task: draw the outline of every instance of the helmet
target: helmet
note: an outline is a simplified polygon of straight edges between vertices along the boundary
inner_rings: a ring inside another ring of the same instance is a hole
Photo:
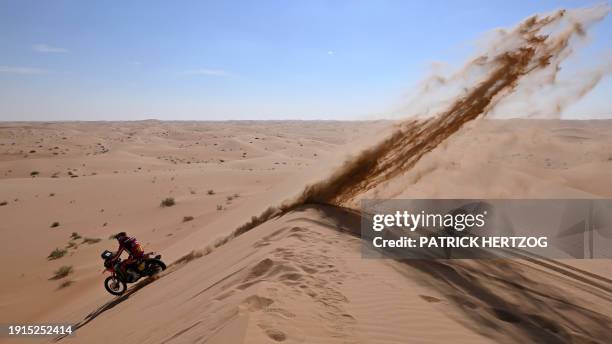
[[[127,236],[126,232],[121,232],[117,233],[114,237],[115,239],[120,240],[123,238],[127,237]]]

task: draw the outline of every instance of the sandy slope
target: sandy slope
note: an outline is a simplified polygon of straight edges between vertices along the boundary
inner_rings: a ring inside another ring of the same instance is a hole
[[[0,236],[6,244],[0,252],[0,260],[13,262],[6,265],[0,278],[0,322],[44,320],[50,310],[66,307],[71,303],[78,307],[86,300],[102,296],[99,253],[105,249],[115,249],[115,243],[107,238],[122,229],[138,236],[148,249],[162,251],[169,262],[240,225],[249,215],[261,212],[268,204],[277,203],[304,183],[295,183],[295,179],[308,180],[314,172],[325,169],[334,158],[331,152],[368,131],[381,127],[384,123],[296,122],[230,122],[222,123],[145,121],[128,123],[6,123],[0,125],[0,202],[8,203],[0,207]],[[58,281],[49,279],[60,266],[73,266],[75,273]],[[72,241],[74,246],[60,259],[48,261],[47,257],[54,248],[64,249]],[[160,208],[160,202],[168,196],[176,199],[175,207]],[[68,288],[58,288],[66,279],[76,282]],[[83,243],[84,238],[103,239],[97,243]],[[83,238],[70,240],[73,231]],[[185,216],[193,216],[193,221],[183,222]]]
[[[0,171],[7,174],[0,182],[1,193],[10,203],[0,208],[2,239],[16,243],[1,253],[3,259],[19,258],[2,277],[1,321],[64,321],[78,323],[77,335],[60,342],[92,343],[122,340],[131,343],[262,343],[285,342],[319,343],[492,342],[604,342],[611,326],[612,278],[609,261],[556,262],[535,260],[498,261],[408,262],[362,259],[358,240],[359,220],[354,211],[326,206],[307,205],[265,223],[213,250],[209,255],[173,267],[159,279],[118,299],[106,294],[101,283],[99,251],[112,245],[105,237],[120,228],[135,232],[148,247],[162,251],[169,262],[210,243],[271,205],[299,192],[304,185],[336,166],[347,150],[358,151],[352,140],[384,131],[388,123],[247,123],[199,124],[147,122],[126,124],[56,124],[2,129],[3,156]],[[364,197],[612,197],[606,182],[612,174],[611,122],[592,122],[512,120],[479,122],[463,129],[417,163],[413,169],[369,191]],[[63,155],[37,158],[18,156],[13,151],[31,149],[44,131],[51,147],[62,139],[71,150]],[[81,244],[66,257],[47,262],[48,251],[66,245],[73,230],[87,237],[99,237],[105,240],[93,245]],[[75,283],[59,290],[60,281],[47,280],[60,265],[74,265],[75,273],[66,277]],[[239,137],[256,157],[243,158],[241,148],[211,148],[235,144]],[[85,155],[102,137],[111,150],[103,154]],[[160,209],[161,198],[174,195],[178,205]],[[78,178],[66,177],[66,167],[78,168]],[[40,169],[41,176],[33,178],[28,175],[32,168]],[[48,178],[56,170],[62,171],[60,178]],[[195,216],[193,221],[181,222],[185,215]],[[49,228],[51,221],[60,221],[60,227]],[[225,198],[236,193],[240,196],[230,202]],[[191,165],[177,160],[193,158]],[[218,203],[226,210],[215,210]]]
[[[612,156],[612,121],[507,120],[495,121],[485,120],[471,123],[420,160],[414,167],[401,176],[368,192],[362,197],[383,198],[571,198],[611,197],[612,191]]]
[[[610,283],[606,288],[597,279],[575,280],[565,269],[551,270],[540,264],[524,261],[406,261],[362,259],[359,240],[352,232],[359,229],[359,215],[353,212],[326,206],[301,208],[280,218],[267,222],[214,251],[209,255],[182,266],[142,289],[103,305],[81,320],[78,335],[90,342],[126,341],[144,343],[374,343],[481,342],[573,342],[602,341],[610,331]],[[138,319],[139,329],[133,332],[134,319]],[[80,341],[76,336],[61,341]]]
[[[312,209],[304,209],[267,223],[227,244],[206,257],[192,262],[125,298],[108,310],[101,310],[89,323],[87,318],[78,332],[80,337],[97,338],[93,342],[117,340],[122,336],[113,333],[113,327],[119,333],[129,333],[133,316],[142,319],[143,327],[126,338],[131,342],[195,342],[226,343],[235,342],[264,343],[277,341],[314,343],[377,342],[402,342],[407,338],[445,339],[454,332],[461,335],[465,342],[471,342],[481,337],[460,326],[447,316],[439,318],[437,306],[431,300],[440,294],[428,290],[416,281],[395,270],[399,267],[391,262],[361,259],[359,238],[335,230],[340,225],[333,220],[346,221],[347,227],[354,227],[359,219],[330,208],[322,208],[330,214]]]

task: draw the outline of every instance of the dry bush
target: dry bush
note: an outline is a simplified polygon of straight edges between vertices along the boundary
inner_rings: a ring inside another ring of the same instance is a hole
[[[47,260],[53,260],[58,259],[64,256],[67,252],[67,250],[65,249],[61,249],[57,248],[51,252],[47,258],[49,259]]]
[[[74,272],[74,270],[72,266],[61,266],[59,269],[54,272],[54,276],[50,278],[54,280],[55,280],[63,278]]]
[[[62,289],[67,287],[73,284],[75,282],[71,280],[65,280],[67,281],[63,281],[59,286],[59,289]]]
[[[176,204],[174,198],[172,197],[168,197],[164,199],[161,202],[160,206],[163,207],[170,207],[175,205]]]
[[[86,237],[83,239],[83,243],[90,244],[94,244],[99,242],[103,239],[97,238],[90,238]]]

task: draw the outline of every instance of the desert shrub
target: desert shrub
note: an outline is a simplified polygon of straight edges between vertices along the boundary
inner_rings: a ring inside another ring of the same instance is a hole
[[[72,241],[68,242],[68,243],[66,247],[67,249],[72,248],[76,249],[78,246],[76,242]]]
[[[61,224],[60,223],[56,221],[52,223],[50,227],[53,228],[57,227]]]
[[[233,196],[228,196],[226,197],[227,201],[232,201],[233,200]]]
[[[51,252],[47,258],[49,259],[47,260],[53,260],[58,259],[64,256],[67,252],[67,250],[66,249],[62,249],[56,248]]]
[[[175,201],[174,198],[170,197],[167,197],[161,201],[161,207],[170,207],[175,205]]]
[[[1,203],[0,201],[0,206],[5,206],[9,203],[6,201],[2,201]]]
[[[207,194],[210,195],[214,195],[215,193],[216,192],[212,189],[211,189],[207,191]]]
[[[221,205],[217,205],[216,209],[219,210],[223,210],[223,206]]]
[[[77,232],[73,232],[70,237],[72,238],[70,239],[76,240],[81,238],[81,237]]]
[[[90,244],[94,244],[99,242],[103,239],[97,238],[90,238],[86,237],[83,239],[83,243]]]
[[[67,281],[63,281],[59,286],[59,289],[65,288],[73,284],[75,282],[71,280],[65,280]]]
[[[51,279],[57,280],[65,277],[72,273],[73,273],[73,267],[71,266],[61,266],[59,269],[54,272],[54,276]]]
[[[195,218],[192,216],[184,216],[183,218],[183,222],[188,222],[193,220]]]
[[[38,171],[33,171],[29,174],[33,177],[34,177],[40,174]]]

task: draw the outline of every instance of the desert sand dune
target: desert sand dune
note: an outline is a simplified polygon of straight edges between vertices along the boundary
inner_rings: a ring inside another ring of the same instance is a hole
[[[362,258],[355,212],[322,206],[304,206],[229,241],[221,240],[248,218],[300,191],[302,186],[340,165],[349,149],[341,144],[360,137],[345,136],[344,141],[317,136],[319,122],[311,140],[301,139],[300,144],[318,153],[304,160],[317,164],[308,168],[293,164],[271,171],[265,170],[284,153],[271,150],[266,157],[228,159],[225,163],[176,164],[151,157],[152,153],[133,153],[143,147],[132,142],[93,157],[74,151],[75,158],[50,157],[53,169],[40,168],[42,176],[4,177],[0,182],[8,204],[0,208],[3,213],[2,238],[16,243],[3,251],[4,259],[20,258],[3,276],[2,319],[30,321],[66,321],[78,324],[77,336],[60,339],[71,342],[91,342],[126,339],[131,342],[221,342],[402,342],[411,337],[416,342],[455,340],[467,342],[600,340],[610,322],[609,305],[612,274],[607,260],[548,262],[530,257],[514,261],[486,262],[398,262]],[[371,191],[375,197],[513,197],[518,198],[575,197],[611,197],[603,182],[612,172],[609,147],[612,128],[609,121],[480,120],[470,124],[421,159],[411,170]],[[161,251],[170,263],[188,255],[155,282],[136,286],[123,298],[110,297],[102,287],[100,251],[115,245],[107,236],[123,228],[136,234],[148,248]],[[69,166],[79,172],[77,160],[99,173],[71,178],[67,172],[53,179],[51,171]],[[351,130],[388,132],[394,124],[362,122]],[[51,250],[68,246],[72,241],[76,247],[67,248],[67,255],[53,261],[46,258]],[[62,266],[73,266],[74,272],[64,278],[48,280]],[[558,137],[567,133],[589,138],[579,145]],[[2,170],[7,172],[30,158],[3,161]],[[177,204],[163,209],[158,202],[171,195]],[[96,125],[72,131],[89,138]],[[146,320],[138,331],[132,331],[135,318]],[[191,125],[171,124],[177,130],[192,131]],[[329,123],[330,128],[351,127],[351,123]],[[290,136],[281,130],[294,130],[289,122],[286,128],[275,130],[275,134]],[[85,237],[103,239],[96,243],[83,243]],[[294,144],[292,154],[298,155],[303,146]],[[327,142],[325,148],[309,147],[307,141],[317,145]],[[160,152],[176,149],[160,143]],[[144,141],[153,129],[143,128]],[[84,238],[70,238],[73,231]],[[52,221],[58,221],[60,226],[51,228]],[[59,288],[68,279],[73,284]],[[183,223],[188,214],[195,219]],[[197,135],[192,143],[204,141]],[[245,129],[245,137],[254,136]]]
[[[364,124],[357,122],[274,122],[226,123],[145,121],[129,123],[3,123],[0,129],[0,216],[3,220],[0,229],[3,241],[11,243],[0,254],[2,259],[19,262],[3,272],[0,319],[14,321],[41,318],[50,310],[77,299],[73,295],[99,289],[100,251],[117,245],[108,237],[122,229],[142,238],[145,248],[163,251],[170,261],[176,259],[244,222],[245,214],[260,213],[267,204],[280,202],[289,193],[298,191],[294,178],[308,178],[332,157],[331,153],[366,131],[387,125],[383,122]],[[49,280],[61,266],[72,266],[74,273],[57,281]],[[160,208],[160,202],[167,197],[175,198],[176,206]],[[55,249],[66,251],[61,258],[49,260],[47,256]],[[56,147],[66,154],[48,155],[47,151]],[[61,288],[62,282],[75,281],[69,287]],[[21,155],[19,151],[35,152]]]
[[[77,336],[60,339],[71,342],[92,342],[125,339],[146,342],[232,342],[404,342],[406,337],[418,342],[456,340],[467,342],[600,340],[610,322],[611,274],[607,260],[551,262],[530,257],[513,261],[487,262],[399,262],[361,258],[356,211],[319,206],[302,207],[229,241],[220,240],[245,221],[248,215],[262,211],[268,204],[277,204],[313,178],[310,170],[302,173],[297,165],[285,172],[247,171],[228,167],[239,162],[262,166],[270,162],[264,158],[232,160],[209,167],[204,163],[175,165],[169,161],[145,171],[148,155],[125,161],[132,166],[116,174],[113,167],[93,176],[4,178],[0,183],[9,203],[0,208],[3,213],[2,237],[18,244],[30,243],[26,252],[10,245],[3,253],[5,259],[20,258],[3,276],[3,317],[31,321],[66,321],[78,324]],[[456,196],[533,198],[560,197],[611,197],[601,180],[610,175],[610,121],[595,122],[516,120],[482,120],[464,128],[398,178],[377,188],[376,197]],[[144,241],[145,247],[161,251],[169,262],[188,256],[155,281],[134,287],[126,296],[114,299],[102,287],[100,251],[116,245],[106,237],[120,229],[129,229]],[[337,153],[319,151],[321,172],[342,164]],[[580,132],[589,142],[573,144],[557,140],[560,132]],[[77,246],[60,259],[46,260],[51,249],[67,247],[71,241]],[[57,280],[48,280],[63,265],[73,265],[75,272]],[[364,130],[389,131],[390,123],[359,123]],[[158,204],[164,196],[175,196],[176,206],[163,208]],[[70,237],[75,230],[81,236],[104,240],[89,244]],[[132,319],[144,317],[146,325],[134,333]],[[55,165],[73,165],[72,159],[56,158]],[[128,143],[118,152],[108,152],[119,156],[132,149]],[[92,166],[103,156],[83,158]],[[4,163],[4,170],[25,158]],[[430,164],[442,166],[423,174]],[[56,228],[49,227],[54,219],[61,223]],[[67,279],[72,285],[58,287]],[[195,219],[183,223],[186,215]],[[470,154],[478,146],[479,154]]]
[[[359,214],[352,211],[323,206],[305,207],[268,222],[222,246],[203,258],[177,268],[146,287],[108,303],[80,321],[79,335],[101,341],[120,340],[122,333],[129,333],[130,319],[141,318],[143,329],[131,334],[130,340],[136,342],[204,342],[211,343],[238,342],[259,343],[276,342],[367,343],[434,342],[450,340],[461,342],[597,342],[606,337],[612,322],[610,316],[610,289],[604,290],[586,280],[582,281],[562,273],[566,269],[552,270],[525,260],[473,261],[403,261],[363,259],[359,240],[355,232],[359,227]]]
[[[358,202],[363,198],[438,197],[542,198],[611,197],[608,181],[612,175],[611,122],[492,120],[486,115],[531,76],[543,72],[553,84],[559,64],[571,53],[570,38],[583,36],[588,24],[602,17],[588,17],[553,35],[542,34],[566,18],[565,10],[548,16],[528,18],[501,40],[506,43],[471,61],[463,71],[482,71],[483,78],[466,89],[442,113],[428,119],[411,119],[400,123],[378,122],[278,122],[176,123],[172,122],[8,124],[0,129],[3,156],[0,163],[2,196],[6,199],[0,208],[2,240],[13,243],[0,257],[4,260],[19,258],[2,277],[1,321],[74,322],[77,335],[54,339],[61,342],[218,343],[323,343],[488,342],[605,343],[612,327],[611,278],[599,262],[558,262],[528,255],[506,260],[382,260],[361,257]],[[162,251],[172,266],[154,280],[145,280],[121,297],[112,299],[101,287],[99,251],[113,244],[105,237],[119,230],[126,230],[142,239],[147,248]],[[177,204],[160,207],[161,200],[171,196]]]

